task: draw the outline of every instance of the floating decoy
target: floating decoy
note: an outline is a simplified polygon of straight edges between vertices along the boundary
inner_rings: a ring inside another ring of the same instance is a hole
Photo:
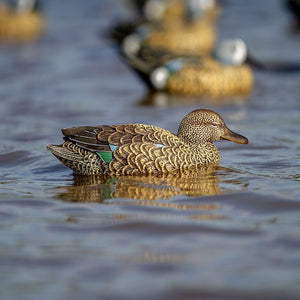
[[[214,98],[222,98],[247,95],[251,92],[253,85],[253,76],[251,68],[245,63],[247,55],[247,49],[244,42],[238,39],[234,40],[226,41],[220,45],[215,52],[215,58],[207,56],[201,56],[179,55],[159,49],[142,46],[134,41],[132,41],[130,36],[123,41],[122,48],[123,54],[127,63],[151,89],[158,90],[164,90],[172,94],[200,96]]]
[[[126,175],[159,174],[168,173],[177,170],[181,171],[187,168],[219,163],[219,152],[213,142],[219,140],[228,140],[237,143],[248,144],[247,138],[229,130],[220,115],[213,111],[205,109],[197,109],[186,115],[180,123],[177,135],[167,130],[155,126],[140,124],[112,125],[75,127],[62,129],[64,136],[64,141],[62,145],[48,145],[47,149],[76,174],[87,175],[99,174],[110,175]]]
[[[0,40],[17,42],[21,41],[30,41],[38,37],[42,31],[44,26],[44,19],[39,10],[39,2],[35,0],[17,0],[15,7],[7,5],[3,3],[0,4]]]

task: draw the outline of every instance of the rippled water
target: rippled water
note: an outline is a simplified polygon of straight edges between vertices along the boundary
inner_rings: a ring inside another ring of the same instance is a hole
[[[126,14],[116,1],[64,1],[45,1],[47,32],[35,44],[19,45],[0,45],[0,139],[0,181],[1,185],[0,216],[0,291],[1,299],[113,299],[299,299],[300,295],[300,198],[300,162],[299,158],[300,144],[300,73],[271,73],[255,72],[255,88],[250,98],[211,102],[207,100],[172,98],[162,95],[147,95],[147,90],[129,69],[120,61],[114,45],[99,36],[118,18]],[[187,112],[200,107],[210,108],[220,113],[231,129],[249,137],[250,145],[238,145],[226,142],[217,142],[221,155],[221,161],[218,167],[179,176],[164,176],[160,178],[121,178],[115,179],[76,177],[46,150],[47,143],[61,143],[60,128],[81,125],[139,122],[160,126],[176,132],[178,123]],[[300,61],[300,35],[295,29],[292,18],[284,8],[281,1],[256,1],[226,1],[218,25],[219,37],[240,37],[246,40],[252,55],[261,60]]]

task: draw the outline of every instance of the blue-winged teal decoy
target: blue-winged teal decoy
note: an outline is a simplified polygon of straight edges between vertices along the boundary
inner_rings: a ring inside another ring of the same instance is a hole
[[[29,41],[33,40],[39,36],[42,31],[44,27],[44,19],[39,10],[39,2],[36,0],[17,0],[15,6],[15,7],[7,5],[3,3],[0,4],[0,40],[10,41],[17,42]]]
[[[228,129],[220,115],[213,111],[205,109],[198,109],[186,115],[180,124],[177,135],[158,127],[140,124],[112,125],[76,127],[63,129],[64,141],[63,145],[48,145],[47,148],[64,164],[73,170],[75,174],[90,175],[96,174],[113,175],[127,175],[160,174],[171,172],[177,170],[182,170],[192,167],[211,164],[217,164],[219,160],[219,153],[213,142],[219,140],[229,140],[236,143],[245,144],[249,142],[245,137],[235,133]]]
[[[244,96],[250,94],[253,86],[253,76],[251,68],[245,62],[247,55],[247,49],[245,43],[240,39],[224,41],[215,51],[214,57],[206,56],[198,57],[186,55],[179,55],[159,49],[142,46],[134,42],[130,43],[130,35],[129,40],[125,39],[122,45],[123,49],[123,56],[128,64],[152,90],[163,90],[172,94],[200,96],[214,98],[223,98],[237,96]]]

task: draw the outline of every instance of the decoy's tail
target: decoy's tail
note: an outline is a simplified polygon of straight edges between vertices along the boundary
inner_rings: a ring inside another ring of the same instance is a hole
[[[294,62],[274,61],[264,62],[260,61],[253,57],[249,55],[248,56],[245,63],[247,63],[252,67],[260,71],[279,72],[287,73],[290,72],[290,73],[295,72],[300,72],[300,62]]]
[[[67,167],[73,170],[74,174],[88,175],[99,174],[106,168],[106,163],[102,161],[96,153],[90,152],[83,149],[79,147],[74,144],[65,146],[64,144],[59,146],[55,145],[48,145],[47,148],[53,155]]]
[[[84,160],[82,155],[76,153],[71,151],[64,147],[60,145],[55,145],[49,144],[51,145],[47,145],[47,150],[48,150],[57,158],[65,164],[65,161],[81,163],[83,163]]]

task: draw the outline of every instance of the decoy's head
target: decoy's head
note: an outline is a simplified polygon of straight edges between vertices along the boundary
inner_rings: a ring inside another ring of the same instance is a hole
[[[213,142],[219,140],[228,140],[236,143],[247,144],[249,140],[243,136],[233,132],[228,128],[223,120],[220,115],[213,111],[206,109],[197,109],[187,114],[181,122],[179,126],[178,133],[178,137],[188,144],[193,145],[197,145],[202,144],[208,142]]]
[[[225,40],[219,43],[216,48],[214,52],[214,55],[216,59],[225,64],[236,66],[242,65],[246,61],[248,53],[247,46],[243,40],[241,39],[228,39],[230,40]]]

